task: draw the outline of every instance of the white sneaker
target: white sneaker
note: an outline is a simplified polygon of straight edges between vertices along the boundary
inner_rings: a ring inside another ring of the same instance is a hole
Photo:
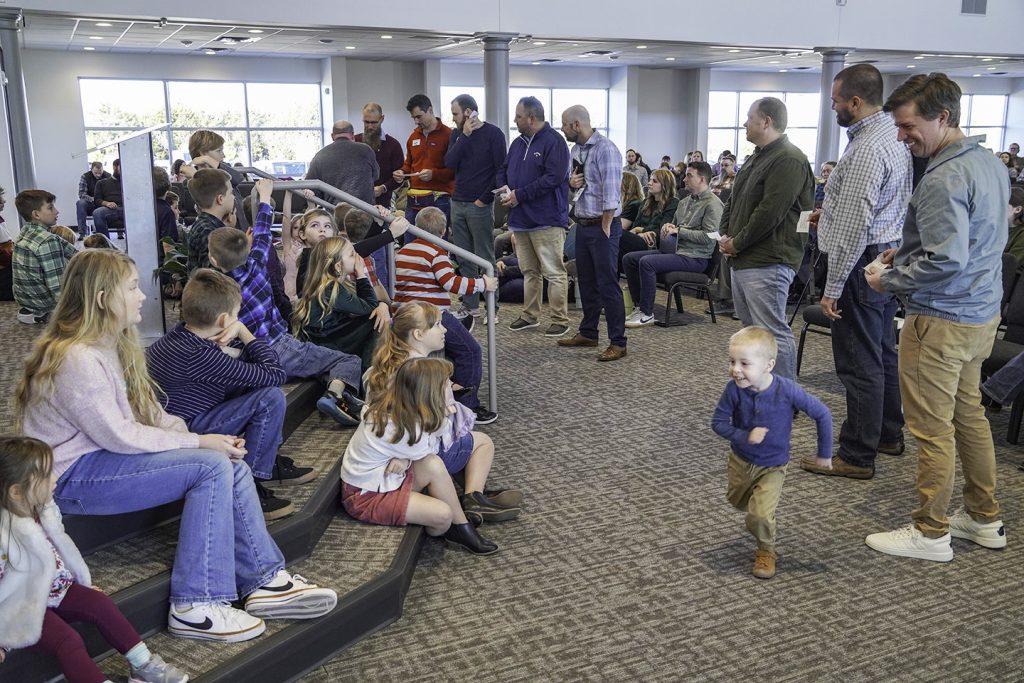
[[[634,307],[631,313],[626,317],[625,321],[627,325],[631,322],[638,320],[643,316],[643,312],[637,307]]]
[[[128,683],[188,683],[190,677],[178,668],[166,663],[159,655],[154,653],[146,664],[139,668],[131,667]]]
[[[986,548],[999,549],[1006,547],[1007,543],[1003,524],[1001,520],[988,523],[980,523],[974,520],[962,507],[949,518],[949,529],[951,536],[969,540]]]
[[[194,603],[187,607],[171,606],[168,618],[168,631],[173,635],[180,637],[227,642],[240,642],[252,639],[262,634],[266,627],[262,619],[252,616],[244,611],[233,608],[227,603]]]
[[[319,587],[306,581],[303,577],[297,574],[293,575],[284,570],[280,570],[271,582],[249,595],[245,601],[245,610],[251,615],[268,618],[280,618],[309,619],[318,617],[331,611],[337,604],[337,594],[333,590]]]
[[[628,328],[636,328],[652,324],[655,320],[655,316],[653,314],[649,315],[644,314],[641,312],[640,316],[632,320],[628,319],[624,325]]]
[[[873,534],[866,537],[865,541],[868,546],[877,551],[892,555],[942,562],[952,561],[953,557],[950,534],[934,539],[925,536],[911,523],[910,525],[892,531]]]
[[[461,321],[461,320],[470,315],[471,315],[471,311],[463,305],[456,309],[450,311],[452,316]]]

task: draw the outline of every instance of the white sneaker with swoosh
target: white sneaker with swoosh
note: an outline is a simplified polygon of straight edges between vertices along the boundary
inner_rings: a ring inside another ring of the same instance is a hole
[[[290,574],[284,570],[280,570],[271,582],[253,592],[245,600],[245,609],[250,615],[266,618],[310,619],[319,617],[331,611],[337,603],[337,594],[333,590],[319,587],[306,581],[303,577],[297,574]]]
[[[227,642],[240,642],[252,639],[262,634],[266,627],[264,621],[241,610],[233,608],[227,603],[196,603],[186,606],[171,605],[168,617],[168,631],[175,636],[188,638]]]

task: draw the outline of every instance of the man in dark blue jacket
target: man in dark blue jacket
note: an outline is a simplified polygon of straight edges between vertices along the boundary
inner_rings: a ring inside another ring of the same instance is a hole
[[[473,253],[494,265],[493,238],[494,221],[493,208],[496,173],[505,161],[506,141],[504,134],[496,125],[480,121],[478,104],[472,96],[462,93],[451,102],[451,110],[455,124],[444,160],[445,166],[455,172],[455,184],[451,205],[451,220],[453,240],[456,245]],[[468,315],[479,316],[480,293],[464,295],[462,307],[453,314],[461,320]],[[461,276],[477,278],[483,275],[483,268],[460,259],[459,266]]]
[[[539,326],[544,278],[548,280],[551,323],[544,334],[558,338],[568,332],[567,295],[567,276],[562,257],[568,219],[568,184],[570,155],[566,142],[545,120],[543,105],[535,97],[524,97],[518,101],[514,120],[521,135],[512,142],[504,163],[496,175],[500,201],[509,208],[508,225],[513,234],[516,251],[524,277],[524,309],[520,317],[511,323],[509,330],[521,330]]]

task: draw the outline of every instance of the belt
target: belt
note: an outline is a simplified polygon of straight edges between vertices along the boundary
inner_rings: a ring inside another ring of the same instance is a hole
[[[590,218],[585,218],[577,217],[576,222],[579,225],[594,225],[602,223],[602,217]]]

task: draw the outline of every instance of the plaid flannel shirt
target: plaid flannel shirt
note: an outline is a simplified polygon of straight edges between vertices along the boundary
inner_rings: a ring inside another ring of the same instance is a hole
[[[77,252],[74,245],[49,232],[48,228],[40,224],[26,223],[14,245],[12,271],[14,296],[19,305],[38,315],[53,311],[61,291],[61,279],[68,262]]]
[[[260,203],[253,228],[253,238],[249,256],[244,264],[227,273],[238,282],[242,291],[242,302],[238,319],[250,330],[256,338],[265,340],[272,345],[288,332],[288,327],[274,304],[273,293],[267,273],[268,252],[272,247],[271,224],[273,213],[269,204]]]
[[[586,184],[576,201],[574,211],[576,218],[600,218],[605,210],[612,210],[617,217],[620,212],[622,168],[622,157],[616,145],[610,140],[595,130],[586,143],[574,145],[571,154],[574,165],[583,165]]]

